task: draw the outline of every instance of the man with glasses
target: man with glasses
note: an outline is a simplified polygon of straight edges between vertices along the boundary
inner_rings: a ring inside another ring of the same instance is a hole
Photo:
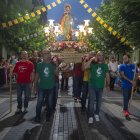
[[[51,52],[45,49],[42,51],[42,55],[43,61],[37,64],[36,70],[35,81],[34,89],[37,93],[38,90],[38,98],[36,108],[36,113],[35,122],[40,122],[41,118],[41,111],[44,100],[46,98],[47,109],[46,116],[46,121],[50,121],[50,120],[53,110],[54,100],[53,102],[54,94],[55,78],[55,73],[56,75],[58,70],[55,64],[53,62],[52,64],[51,56]]]
[[[93,123],[93,116],[94,116],[96,121],[100,121],[99,116],[100,109],[102,100],[103,88],[104,90],[105,83],[106,81],[106,86],[109,91],[109,86],[110,82],[108,66],[104,61],[104,57],[103,52],[98,52],[96,57],[91,58],[86,64],[85,62],[84,69],[89,69],[90,73],[89,88],[89,104],[88,115],[89,119],[88,123],[91,124]],[[96,109],[94,109],[94,106],[96,100]]]
[[[22,93],[24,90],[24,113],[28,112],[27,111],[29,99],[30,93],[31,92],[30,85],[31,84],[33,80],[34,70],[34,66],[32,62],[28,60],[26,59],[28,59],[28,55],[27,51],[22,51],[21,56],[21,60],[17,62],[15,66],[13,71],[13,75],[16,75],[17,79],[17,100],[18,104],[16,113],[18,114],[22,112]]]

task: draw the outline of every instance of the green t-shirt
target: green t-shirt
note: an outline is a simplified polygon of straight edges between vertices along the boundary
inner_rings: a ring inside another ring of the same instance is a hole
[[[95,88],[104,88],[105,83],[106,73],[108,73],[109,69],[108,71],[108,65],[106,64],[91,64],[90,67],[90,76],[89,85],[90,85]]]
[[[38,87],[41,89],[50,89],[54,87],[55,83],[55,67],[57,66],[53,65],[55,64],[49,63],[40,62],[39,64],[38,62],[36,69],[37,67],[36,72],[38,73],[39,77]]]

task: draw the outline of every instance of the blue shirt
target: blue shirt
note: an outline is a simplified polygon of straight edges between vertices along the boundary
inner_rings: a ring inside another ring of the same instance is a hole
[[[128,64],[130,65],[125,64],[121,64],[119,68],[119,72],[124,72],[124,74],[128,79],[133,80],[134,76],[135,66],[134,64]],[[122,88],[125,89],[131,89],[132,88],[132,84],[128,81],[126,79],[122,78]],[[138,70],[136,70],[136,73],[138,73]]]

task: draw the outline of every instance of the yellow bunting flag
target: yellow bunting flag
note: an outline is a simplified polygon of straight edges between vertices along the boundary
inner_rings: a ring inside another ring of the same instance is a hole
[[[84,2],[84,0],[80,0],[80,3],[83,4]]]
[[[87,11],[89,12],[87,13],[91,13],[92,11],[92,9],[90,7]]]
[[[121,37],[119,33],[117,36],[118,39]]]
[[[19,18],[20,22],[23,22],[25,20],[23,19],[25,18],[21,17]]]
[[[56,3],[54,1],[52,4],[53,7],[56,7]]]
[[[87,8],[88,6],[88,4],[84,4],[84,8]]]
[[[46,8],[44,6],[42,9],[43,12],[46,12]]]
[[[95,19],[98,21],[101,19],[99,16]]]
[[[114,31],[111,33],[115,36],[117,33],[118,32]]]
[[[18,24],[18,20],[16,18],[14,21],[14,24]]]
[[[2,23],[2,27],[5,28],[6,28],[6,23]]]
[[[101,19],[100,22],[101,25],[105,22]]]
[[[32,17],[35,17],[35,13],[33,11],[31,14]]]
[[[94,12],[92,15],[92,17],[95,17],[97,14]]]
[[[60,4],[61,2],[61,0],[57,0],[57,3]]]
[[[8,25],[11,26],[13,25],[12,21],[8,21]]]
[[[103,26],[106,28],[109,26],[105,23]]]
[[[29,15],[26,15],[24,18],[28,20],[29,19],[30,19]]]
[[[125,40],[125,38],[123,36],[121,39],[121,42],[124,42]]]
[[[47,5],[47,9],[50,10],[51,8],[51,6],[49,5]]]
[[[128,46],[133,49],[135,48],[131,45]]]
[[[129,42],[127,41],[126,40],[125,45],[129,45]]]
[[[40,12],[42,11],[38,10],[36,11],[37,15],[40,15],[42,13]]]
[[[114,29],[111,27],[109,27],[108,30],[110,32]]]

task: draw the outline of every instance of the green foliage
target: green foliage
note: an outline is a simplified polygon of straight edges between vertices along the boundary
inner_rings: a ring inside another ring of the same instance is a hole
[[[139,39],[140,33],[140,0],[132,0],[134,1],[128,0],[106,0],[100,7],[96,12],[109,26],[113,27],[113,29],[117,31],[121,36],[126,37],[126,38],[130,43],[136,47],[136,49],[140,48],[140,37]],[[94,19],[93,18],[92,24],[94,35],[93,35],[89,38],[89,42],[92,44],[94,44],[94,47],[100,50],[102,50],[108,53],[109,53],[113,50],[116,53],[132,51],[132,50],[130,47],[126,46],[122,43],[106,29],[101,25]]]
[[[35,17],[30,19],[16,25],[0,30],[0,43],[1,47],[3,45],[16,51],[16,52],[20,52],[22,50],[26,50],[30,51],[35,49],[40,50],[44,47],[46,47],[47,42],[45,41],[45,37],[43,34],[31,39],[24,41],[19,41],[19,37],[20,38],[26,37],[32,34],[37,33],[41,30],[43,30],[43,26],[39,23],[40,17],[41,16],[37,16]],[[33,8],[32,4],[32,0],[29,0],[25,2],[25,0],[7,0],[7,4],[6,1],[0,1],[0,16],[1,20],[0,22],[6,22],[7,24],[7,21],[16,19],[20,17],[24,16],[29,13],[29,14],[31,13]],[[40,9],[40,7],[38,7],[36,8]]]

